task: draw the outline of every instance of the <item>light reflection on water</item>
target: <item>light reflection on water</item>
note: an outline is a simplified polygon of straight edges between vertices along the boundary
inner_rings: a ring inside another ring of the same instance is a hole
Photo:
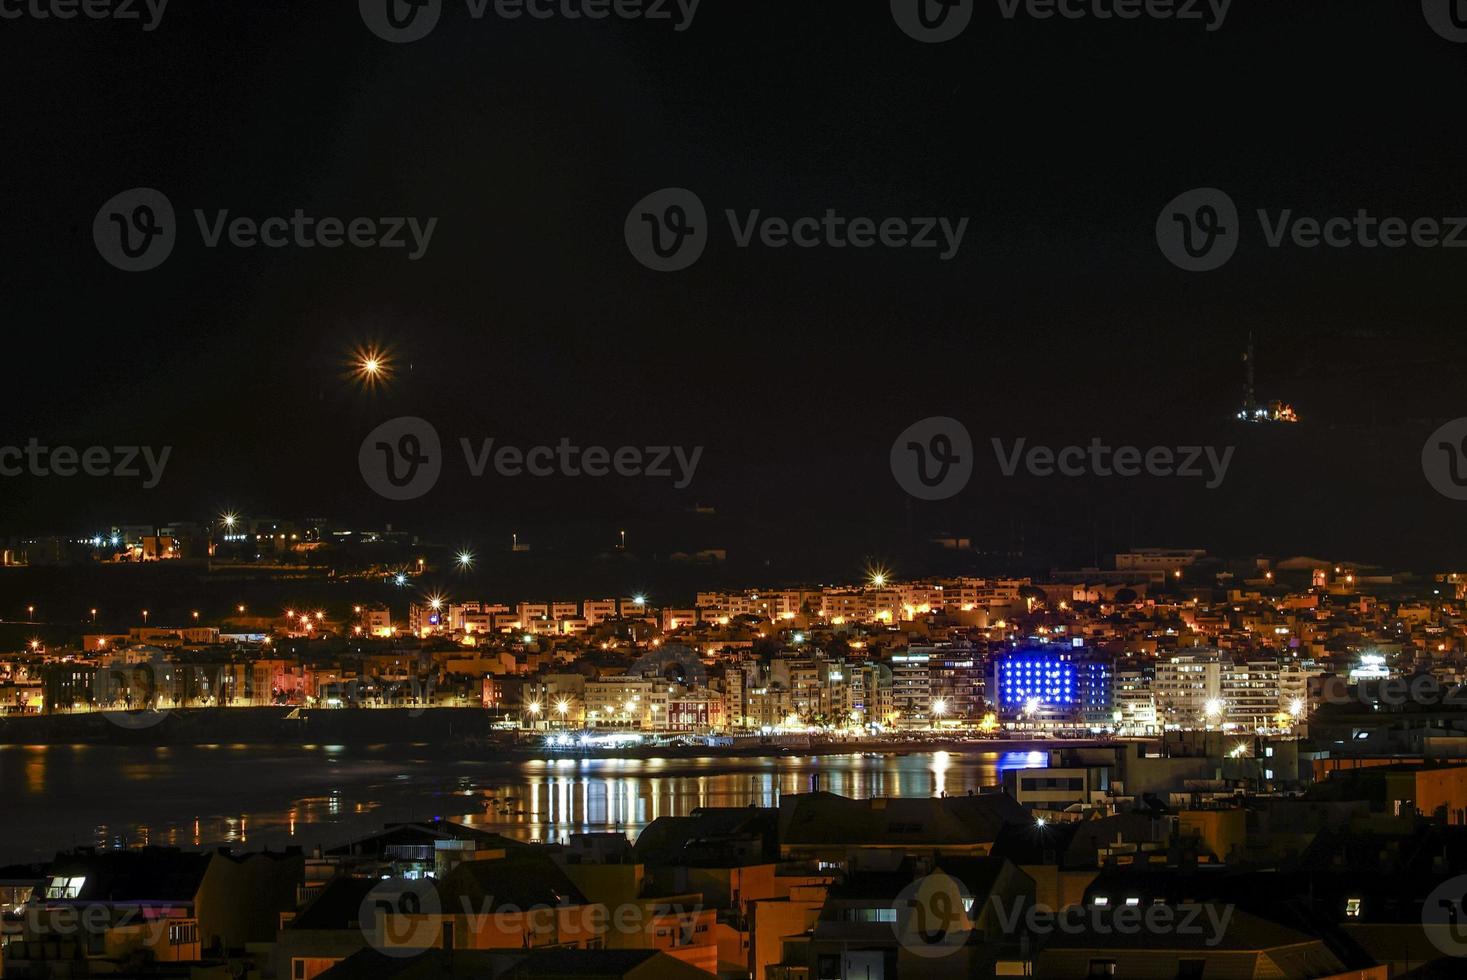
[[[443,758],[436,748],[211,745],[194,747],[0,746],[0,800],[5,801],[5,835],[0,838],[0,862],[41,860],[75,845],[138,846],[146,843],[206,847],[223,844],[258,847],[334,845],[393,821],[453,818],[523,840],[560,839],[576,831],[622,830],[634,834],[660,816],[684,815],[701,806],[776,806],[785,794],[825,791],[852,797],[959,795],[997,786],[1005,769],[1044,767],[1045,752],[913,752],[900,754],[649,759],[542,758],[519,761]]]

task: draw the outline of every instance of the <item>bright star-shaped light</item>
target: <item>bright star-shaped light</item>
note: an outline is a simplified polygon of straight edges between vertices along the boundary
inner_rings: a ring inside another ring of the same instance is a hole
[[[392,360],[389,354],[376,346],[365,346],[354,349],[350,358],[352,373],[359,384],[364,388],[370,390],[389,381],[393,374]]]

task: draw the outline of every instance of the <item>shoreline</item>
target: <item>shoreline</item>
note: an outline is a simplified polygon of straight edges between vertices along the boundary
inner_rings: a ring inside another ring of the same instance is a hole
[[[99,746],[168,747],[235,745],[274,747],[324,745],[451,749],[461,759],[564,760],[604,758],[721,758],[871,754],[886,756],[938,752],[1044,751],[1053,748],[1106,744],[1104,739],[967,736],[914,733],[881,738],[842,739],[816,735],[742,736],[729,745],[654,745],[549,747],[543,733],[495,731],[489,714],[478,708],[299,709],[288,707],[245,707],[219,709],[179,709],[163,712],[112,712],[0,717],[0,746]]]

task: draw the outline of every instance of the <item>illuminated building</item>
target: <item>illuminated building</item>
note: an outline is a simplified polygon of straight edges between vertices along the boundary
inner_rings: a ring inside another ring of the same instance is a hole
[[[991,662],[992,677],[989,694],[1001,717],[1047,727],[1103,727],[1113,723],[1113,668],[1109,658],[1078,646],[1067,648],[1044,645],[1000,655]]]

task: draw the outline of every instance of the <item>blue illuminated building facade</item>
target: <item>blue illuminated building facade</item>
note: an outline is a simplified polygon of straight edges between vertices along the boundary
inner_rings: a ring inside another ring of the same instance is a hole
[[[1026,719],[1041,727],[1103,727],[1113,723],[1113,668],[1109,657],[1089,649],[1046,644],[1004,653],[991,659],[991,682],[992,700],[1005,720]]]

